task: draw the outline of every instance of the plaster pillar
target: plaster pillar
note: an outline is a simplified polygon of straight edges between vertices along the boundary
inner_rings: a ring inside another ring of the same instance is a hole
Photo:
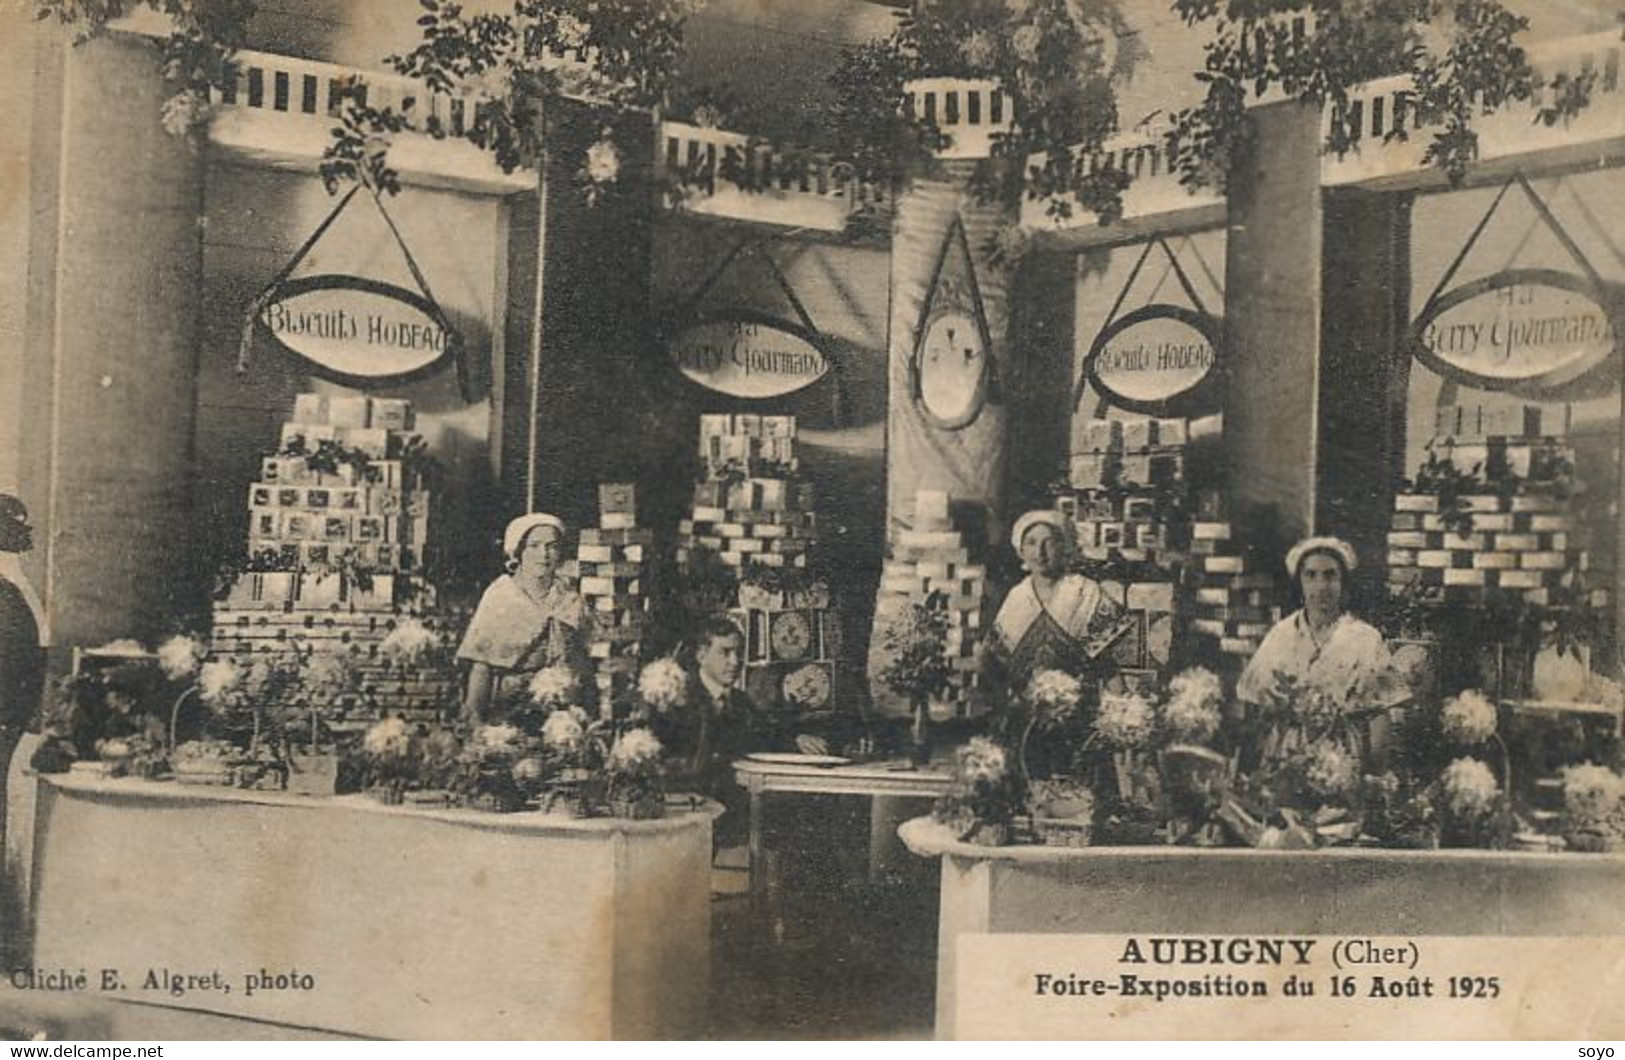
[[[19,463],[22,490],[36,524],[36,565],[53,645],[92,645],[117,637],[154,638],[176,620],[206,613],[208,598],[193,517],[195,387],[201,310],[203,151],[191,142],[168,135],[159,121],[165,95],[155,42],[117,33],[72,46],[62,34],[42,31],[34,98],[24,389],[27,397]]]
[[[1226,275],[1226,322],[1229,351],[1224,435],[1234,513],[1242,538],[1270,550],[1282,549],[1315,527],[1319,435],[1322,215],[1320,180],[1320,109],[1291,102],[1257,107],[1249,113],[1256,126],[1250,152],[1238,162],[1230,178]]]

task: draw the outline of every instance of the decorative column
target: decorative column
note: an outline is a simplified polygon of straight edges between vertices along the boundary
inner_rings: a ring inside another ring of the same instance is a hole
[[[987,153],[985,137],[962,144],[931,178],[916,180],[898,198],[893,228],[887,422],[887,575],[881,582],[869,655],[870,685],[878,711],[906,715],[916,706],[891,692],[878,678],[891,655],[885,638],[899,615],[934,591],[943,593],[953,614],[947,647],[959,676],[955,683],[963,711],[974,679],[974,645],[986,605],[986,562],[1000,548],[1009,520],[1012,397],[1020,388],[1022,368],[1010,339],[1012,274],[1009,265],[989,260],[1000,227],[1018,222],[1014,204],[978,201],[969,186],[978,155]],[[933,94],[987,91],[991,86],[936,84]]]
[[[1005,399],[1019,369],[1009,339],[1011,273],[988,262],[987,247],[1000,226],[1017,221],[1017,210],[1000,203],[978,203],[967,186],[974,162],[945,161],[946,178],[914,182],[897,200],[892,249],[887,472],[887,523],[890,538],[912,526],[915,497],[920,490],[947,491],[959,515],[968,504],[986,529],[972,547],[999,541],[1010,515],[1005,511],[1010,411]],[[991,384],[984,395],[973,394],[976,357],[988,359]],[[948,325],[936,323],[949,315],[971,327],[985,326],[985,335],[949,335]],[[962,359],[957,365],[942,361],[950,349]],[[924,329],[925,356],[935,363],[919,364]],[[933,383],[932,372],[943,372],[942,380]],[[941,394],[934,409],[931,397]]]
[[[1257,124],[1251,153],[1239,162],[1230,178],[1226,279],[1226,331],[1231,355],[1224,403],[1226,456],[1231,466],[1231,488],[1240,531],[1251,542],[1267,550],[1292,542],[1314,527],[1320,382],[1322,213],[1320,183],[1320,109],[1292,102],[1254,108],[1249,118]]]
[[[195,382],[199,344],[204,153],[197,145],[164,132],[159,113],[166,94],[154,41],[115,33],[72,47],[61,32],[42,30],[33,104],[34,130],[26,349],[27,417],[22,434],[21,485],[34,517],[42,593],[54,645],[96,644],[118,636],[154,637],[173,621],[207,609],[206,573],[198,568],[192,513]]]

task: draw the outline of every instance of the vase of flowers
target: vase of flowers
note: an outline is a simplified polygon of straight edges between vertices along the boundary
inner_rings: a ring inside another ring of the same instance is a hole
[[[1034,674],[1023,694],[1027,717],[1017,749],[1017,763],[1020,781],[1024,784],[1031,782],[1032,776],[1028,758],[1029,743],[1035,731],[1044,730],[1054,733],[1065,728],[1077,719],[1083,696],[1083,685],[1077,678],[1063,671],[1047,668]]]
[[[944,697],[952,687],[953,669],[947,650],[949,619],[945,597],[933,592],[923,603],[915,603],[895,617],[882,636],[888,651],[888,661],[878,674],[886,686],[910,703],[909,757],[916,766],[927,765],[931,756],[930,707],[933,699]]]
[[[953,780],[948,794],[939,800],[934,810],[936,819],[950,826],[961,841],[986,846],[1000,846],[1009,842],[1014,821],[1023,808],[1023,794],[1005,748],[986,737],[974,737],[955,753]]]
[[[635,727],[619,735],[610,747],[605,760],[606,800],[611,816],[633,819],[653,819],[664,816],[665,806],[660,763],[662,744],[648,728]]]
[[[533,753],[533,744],[516,725],[491,724],[477,727],[463,747],[459,757],[462,767],[459,778],[459,793],[470,806],[494,812],[515,812],[524,808],[527,800],[526,791],[515,774],[516,767]]]
[[[1565,768],[1562,772],[1562,787],[1564,807],[1563,838],[1570,849],[1585,852],[1614,852],[1625,846],[1625,778],[1605,767],[1590,763]]]
[[[366,787],[373,796],[388,805],[399,805],[403,800],[405,790],[415,778],[420,759],[420,746],[416,733],[401,717],[385,717],[370,727],[364,735],[360,749]]]

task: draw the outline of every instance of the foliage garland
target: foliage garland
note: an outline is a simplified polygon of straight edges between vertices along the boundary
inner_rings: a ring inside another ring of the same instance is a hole
[[[1383,142],[1407,140],[1413,115],[1441,125],[1425,149],[1424,163],[1441,169],[1452,184],[1460,183],[1479,152],[1474,120],[1516,102],[1531,102],[1539,89],[1550,88],[1550,99],[1536,110],[1534,121],[1550,126],[1573,117],[1588,104],[1596,73],[1560,74],[1545,83],[1515,39],[1529,22],[1493,0],[1173,0],[1174,9],[1188,27],[1208,26],[1204,68],[1194,76],[1206,87],[1202,103],[1174,113],[1169,140],[1172,167],[1189,189],[1212,185],[1222,190],[1253,135],[1245,116],[1246,102],[1275,92],[1331,110],[1324,149],[1341,156],[1359,143],[1361,109],[1353,91],[1368,81],[1409,72],[1415,81],[1410,106],[1391,123]]]

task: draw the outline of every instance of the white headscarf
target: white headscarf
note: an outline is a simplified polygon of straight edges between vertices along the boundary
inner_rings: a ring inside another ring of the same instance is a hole
[[[530,513],[513,519],[508,525],[504,533],[503,546],[504,552],[508,559],[516,561],[526,539],[530,532],[539,527],[546,526],[555,529],[562,538],[567,532],[565,524],[560,518],[546,513]]]
[[[1011,538],[1012,547],[1019,553],[1023,537],[1029,529],[1036,525],[1047,525],[1054,528],[1070,549],[1075,539],[1076,530],[1070,519],[1062,512],[1054,510],[1034,510],[1026,513],[1017,519],[1012,529]]]
[[[1342,539],[1330,536],[1316,536],[1301,540],[1288,551],[1285,561],[1285,565],[1291,577],[1295,580],[1299,577],[1301,564],[1309,554],[1319,551],[1329,552],[1339,557],[1343,564],[1345,573],[1354,571],[1358,564],[1357,556],[1352,546]]]

